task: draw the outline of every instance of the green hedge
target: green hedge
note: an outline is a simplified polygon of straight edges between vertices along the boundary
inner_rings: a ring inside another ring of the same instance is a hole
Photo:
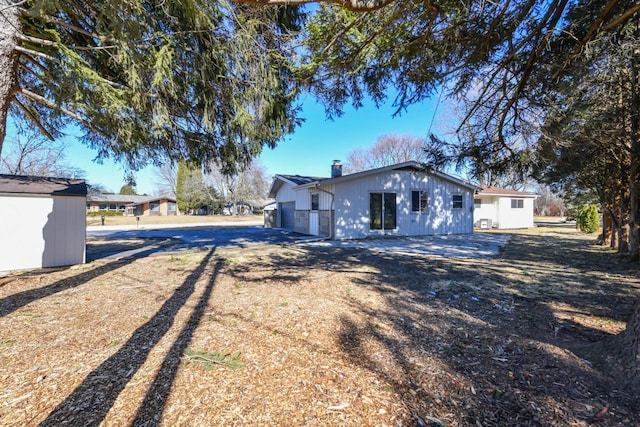
[[[123,212],[107,211],[88,211],[86,215],[89,217],[114,216],[123,216],[124,214]]]

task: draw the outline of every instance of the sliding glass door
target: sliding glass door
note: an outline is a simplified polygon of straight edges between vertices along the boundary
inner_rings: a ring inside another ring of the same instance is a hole
[[[376,192],[370,192],[370,230],[391,230],[396,228],[396,193]]]

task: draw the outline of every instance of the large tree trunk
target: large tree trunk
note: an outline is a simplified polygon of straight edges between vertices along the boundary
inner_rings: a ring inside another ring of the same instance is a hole
[[[13,6],[15,0],[0,0],[0,155],[2,152],[2,148],[6,133],[8,112],[11,100],[17,87],[18,57],[18,53],[15,49],[18,42],[17,36],[20,30],[19,11],[18,7]]]
[[[607,339],[604,343],[603,351],[605,352],[605,359],[609,365],[608,367],[619,380],[627,385],[636,392],[640,392],[640,299],[638,299],[631,317],[626,326],[626,330],[617,336],[613,337],[613,341]]]
[[[639,78],[640,70],[640,45],[634,49],[631,61],[631,88],[630,119],[631,128],[630,133],[631,161],[630,176],[630,253],[633,259],[637,260],[640,259],[640,184],[638,181],[640,178],[640,86]],[[636,39],[640,34],[640,23],[638,23],[635,32]]]
[[[638,258],[640,247],[640,185],[638,181],[640,177],[640,46],[636,46],[631,61],[631,92],[632,96],[631,103],[631,165],[630,172],[631,176],[630,191],[630,248],[632,256]],[[636,391],[640,391],[640,299],[638,299],[631,317],[627,324],[626,329],[620,336],[622,351],[623,368],[632,388]],[[640,36],[640,22],[637,22],[635,32],[636,41]]]
[[[629,218],[628,220],[629,212],[629,208],[628,195],[625,189],[621,189],[620,195],[619,214],[618,244],[618,253],[626,255],[629,251]]]

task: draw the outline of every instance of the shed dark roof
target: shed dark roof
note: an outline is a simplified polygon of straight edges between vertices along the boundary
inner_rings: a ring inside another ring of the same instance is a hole
[[[87,196],[87,186],[84,180],[48,177],[21,176],[19,175],[0,175],[0,193],[17,194],[39,194],[69,196]]]

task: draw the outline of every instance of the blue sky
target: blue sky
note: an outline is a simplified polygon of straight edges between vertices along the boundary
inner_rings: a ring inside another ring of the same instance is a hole
[[[330,120],[326,118],[323,107],[309,95],[302,99],[302,116],[306,120],[295,132],[281,141],[275,149],[265,148],[260,158],[270,176],[280,173],[319,176],[328,176],[333,160],[345,161],[347,153],[353,149],[371,146],[380,135],[392,133],[412,135],[422,137],[426,136],[434,115],[434,107],[437,103],[437,93],[433,99],[414,105],[396,117],[392,117],[394,110],[391,101],[377,109],[372,102],[365,102],[364,106],[356,110],[350,107],[345,108],[345,113],[340,117]],[[123,167],[106,158],[101,165],[94,162],[97,152],[85,146],[74,135],[68,135],[64,138],[67,148],[67,162],[85,171],[85,178],[90,183],[103,185],[107,190],[118,192],[124,182]],[[136,173],[138,193],[154,194],[157,188],[156,179],[153,167],[148,167]],[[432,129],[436,133],[446,132],[454,121],[449,117],[443,102],[438,107]],[[9,129],[8,140],[12,136]]]

